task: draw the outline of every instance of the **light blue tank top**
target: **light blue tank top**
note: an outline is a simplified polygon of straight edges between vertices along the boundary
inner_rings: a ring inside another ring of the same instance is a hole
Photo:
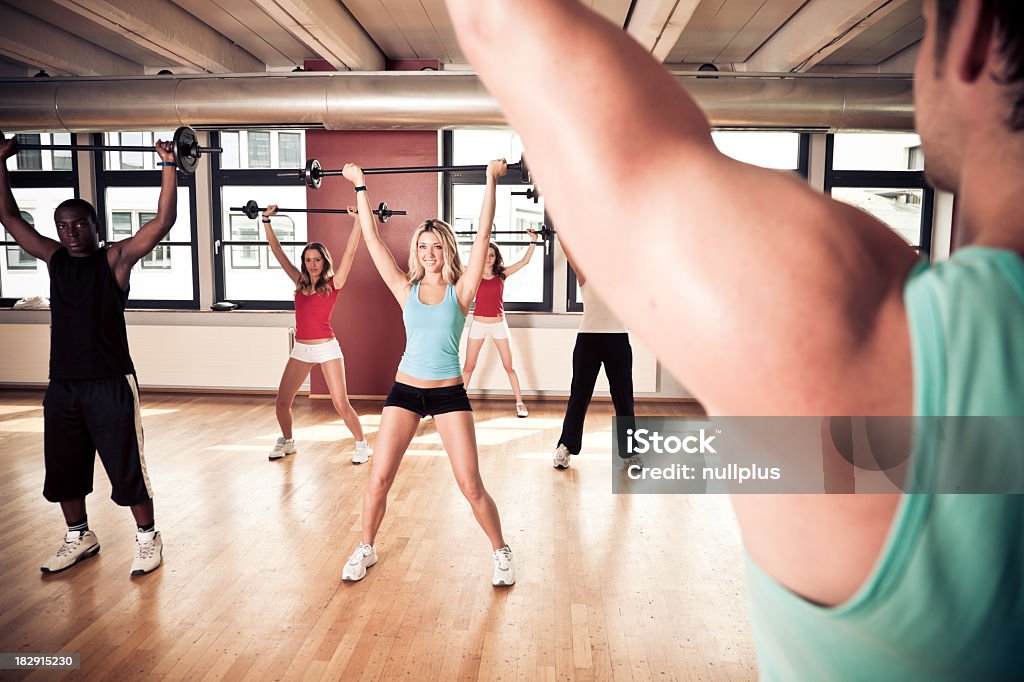
[[[420,283],[416,282],[411,288],[403,312],[407,343],[398,371],[423,380],[443,380],[462,376],[459,354],[460,341],[466,318],[460,306],[453,285],[448,285],[442,302],[435,305],[422,304],[419,294]]]
[[[911,681],[1024,680],[1024,495],[904,494],[880,558],[865,584],[848,602],[832,608],[819,607],[793,594],[747,560],[751,620],[762,681],[894,680]],[[903,288],[913,355],[914,414],[924,416],[1024,416],[1024,261],[1011,251],[970,246],[956,252],[949,261],[931,266],[921,262],[912,272]],[[942,468],[934,449],[917,450],[912,461],[916,476]],[[985,447],[955,453],[960,456],[985,458]]]

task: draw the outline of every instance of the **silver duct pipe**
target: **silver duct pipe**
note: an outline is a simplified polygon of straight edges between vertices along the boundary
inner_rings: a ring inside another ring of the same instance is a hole
[[[182,125],[212,129],[281,126],[325,129],[434,130],[461,127],[500,127],[506,125],[502,112],[475,75],[455,72],[347,72],[339,73],[258,74],[205,76],[38,79],[0,79],[4,100],[0,107],[0,130],[11,132],[62,130],[73,132],[172,129]],[[804,74],[762,74],[720,73],[713,77],[704,74],[674,74],[706,110],[715,128],[767,128],[831,131],[908,131],[913,129],[912,81],[908,76],[895,77]]]

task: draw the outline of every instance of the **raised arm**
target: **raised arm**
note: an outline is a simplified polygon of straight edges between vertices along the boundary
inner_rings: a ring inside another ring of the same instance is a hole
[[[578,285],[582,287],[586,282],[586,277],[574,259],[570,250],[567,244],[564,240],[560,240],[563,252],[565,255],[568,263],[575,274]]]
[[[263,212],[261,219],[269,246],[272,253],[284,272],[293,284],[297,284],[301,274],[300,268],[290,261],[284,251],[272,227],[271,217],[277,214],[278,208],[277,204],[269,204]]]
[[[32,225],[23,219],[10,186],[10,179],[7,168],[6,160],[17,153],[16,138],[5,139],[0,133],[0,222],[13,239],[30,255],[47,263],[52,255],[60,246],[59,242],[39,234]]]
[[[905,344],[902,282],[917,257],[900,239],[867,214],[826,199],[790,175],[738,163],[716,151],[705,115],[662,65],[622,31],[576,0],[446,0],[463,51],[523,139],[548,208],[592,284],[618,315],[714,413],[757,414],[767,409],[803,413],[864,413],[862,404],[841,402],[850,384],[875,379],[862,373],[889,338]],[[635,206],[660,206],[656,216],[638,215]]]
[[[478,289],[485,265],[496,208],[496,190],[498,178],[507,173],[507,162],[503,159],[496,159],[488,163],[486,185],[477,232],[471,249],[469,261],[457,285],[456,292],[463,311],[468,311]]]
[[[531,236],[531,241],[523,257],[515,263],[505,268],[505,273],[506,277],[511,276],[526,266],[530,261],[534,253],[538,237],[537,232],[529,228],[527,231]]]
[[[351,271],[358,248],[361,232],[358,213],[353,216],[353,222],[345,250],[335,270],[335,275],[333,281],[335,288],[339,289],[343,287]],[[359,210],[355,207],[347,207],[351,214]]]
[[[382,278],[400,305],[404,306],[410,287],[407,276],[398,266],[391,252],[380,238],[377,224],[368,197],[368,190],[363,189],[357,192],[357,206],[348,210],[357,212],[359,226],[371,257]],[[365,178],[362,170],[358,165],[349,163],[343,167],[343,176],[351,182],[354,187],[365,187]]]
[[[168,233],[176,221],[177,213],[177,181],[172,142],[158,141],[155,145],[155,149],[161,160],[161,187],[156,216],[141,227],[133,236],[117,242],[110,247],[111,260],[115,275],[122,287],[127,286],[129,274],[134,264],[151,252]]]

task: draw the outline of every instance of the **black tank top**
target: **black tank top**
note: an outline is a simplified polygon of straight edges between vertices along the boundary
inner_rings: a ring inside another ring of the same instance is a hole
[[[88,257],[72,257],[65,248],[58,249],[50,259],[51,336],[50,379],[95,379],[121,376],[135,372],[129,352],[124,315],[129,292],[120,288],[108,263],[107,250],[104,246]]]

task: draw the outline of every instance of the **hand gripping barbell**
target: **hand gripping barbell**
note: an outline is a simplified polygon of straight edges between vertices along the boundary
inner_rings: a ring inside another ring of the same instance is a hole
[[[265,207],[260,207],[255,200],[250,200],[242,207],[231,207],[230,210],[242,212],[247,217],[251,219],[256,219],[265,209]],[[347,214],[350,212],[346,209],[315,209],[307,208],[303,209],[295,208],[277,208],[278,212],[282,214],[299,212],[306,213]],[[382,223],[386,223],[394,215],[405,215],[408,213],[403,210],[391,210],[385,202],[381,202],[376,210],[371,211],[377,215]]]
[[[200,147],[195,131],[187,126],[181,126],[175,132],[172,139],[175,162],[177,169],[186,175],[194,174],[200,158],[204,154],[222,153],[222,147]],[[18,149],[31,150],[103,151],[155,152],[155,148],[151,146],[135,145],[88,145],[66,144],[35,144],[31,143],[23,144],[19,142],[17,145]],[[0,131],[0,140],[4,134]]]
[[[482,172],[488,170],[486,165],[451,165],[447,166],[439,166],[375,168],[361,169],[365,175],[454,172]],[[342,169],[323,169],[318,159],[309,159],[304,168],[298,171],[298,177],[311,189],[319,189],[324,177],[342,175]],[[508,165],[508,170],[519,172],[521,181],[525,184],[532,183],[532,178],[523,156],[520,161]],[[279,175],[285,177],[294,175],[291,173]]]

